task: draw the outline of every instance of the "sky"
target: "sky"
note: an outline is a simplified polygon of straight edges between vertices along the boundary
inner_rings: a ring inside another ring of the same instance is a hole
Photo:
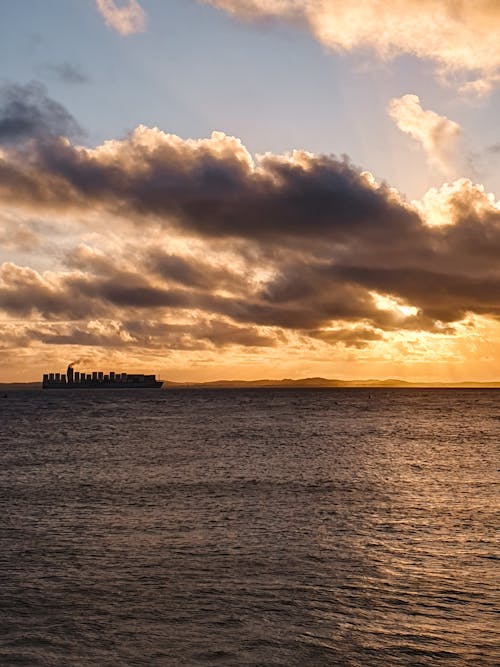
[[[121,0],[0,0],[0,382],[39,380],[43,372],[63,372],[70,361],[80,370],[154,372],[171,381],[320,377],[348,379],[395,378],[417,381],[492,381],[500,379],[500,15],[498,0]]]

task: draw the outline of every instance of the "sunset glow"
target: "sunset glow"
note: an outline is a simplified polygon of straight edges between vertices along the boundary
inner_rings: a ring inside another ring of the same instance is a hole
[[[500,5],[489,2],[461,3],[455,12],[449,2],[327,2],[323,0],[187,0],[173,3],[90,1],[78,3],[51,2],[42,22],[31,2],[24,0],[0,9],[3,54],[0,97],[0,378],[5,382],[38,380],[46,369],[63,369],[76,358],[82,370],[100,368],[156,373],[173,381],[194,381],[318,376],[343,379],[392,378],[420,381],[500,381],[500,139],[497,121],[500,96]],[[308,70],[317,62],[332,88],[311,98]],[[223,62],[213,38],[241,48],[234,63]],[[296,69],[288,80],[273,78],[285,65]],[[285,64],[297,48],[304,55],[303,64]],[[96,52],[79,35],[80,24],[88,31]],[[379,83],[378,95],[370,100],[370,78]],[[14,42],[12,26],[22,26],[22,38]],[[336,104],[325,110],[325,95],[334,95]],[[242,53],[246,71],[235,71]]]

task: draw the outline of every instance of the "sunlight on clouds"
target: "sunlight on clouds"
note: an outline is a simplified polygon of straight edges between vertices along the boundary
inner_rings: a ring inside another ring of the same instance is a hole
[[[484,372],[493,355],[497,357],[500,349],[497,336],[500,332],[500,323],[487,318],[470,314],[463,320],[454,324],[453,332],[447,331],[440,333],[416,332],[396,332],[392,334],[391,348],[397,351],[394,358],[408,364],[426,366],[431,363],[445,366],[449,364],[455,368],[450,368],[450,372],[456,373],[465,366],[469,370],[475,367]],[[496,379],[496,369],[492,368],[489,374],[491,379]],[[437,368],[434,377],[438,377],[441,371]],[[474,378],[474,372],[469,376]]]
[[[279,19],[295,24],[302,24],[311,31],[322,44],[337,51],[351,51],[368,47],[374,50],[381,59],[388,59],[404,53],[436,61],[438,79],[458,86],[464,93],[485,94],[500,80],[500,42],[498,38],[500,27],[500,3],[489,0],[476,0],[472,2],[451,2],[445,0],[340,0],[333,2],[329,0],[200,0],[244,20]]]
[[[75,147],[81,155],[88,159],[95,160],[100,164],[106,166],[118,165],[128,171],[150,170],[150,166],[146,159],[156,159],[161,160],[167,158],[174,164],[202,158],[204,154],[209,154],[221,160],[228,159],[235,160],[245,169],[252,170],[254,166],[253,158],[239,138],[231,136],[219,131],[213,131],[209,138],[195,139],[183,139],[176,135],[164,132],[156,127],[150,128],[140,124],[130,133],[126,139],[118,140],[107,140],[95,148]]]
[[[371,291],[370,293],[378,309],[390,311],[402,317],[409,317],[418,314],[419,310],[418,308],[403,303],[399,300],[387,295]]]
[[[86,324],[86,329],[89,334],[96,334],[97,336],[106,337],[114,336],[119,338],[122,342],[131,343],[137,341],[129,332],[123,329],[121,324],[119,321],[111,320],[106,321],[100,320],[91,320]]]
[[[112,0],[96,0],[96,6],[99,12],[103,17],[107,25],[123,35],[129,35],[134,33],[141,32],[145,29],[146,19],[145,13],[137,0],[126,0],[123,2]]]
[[[461,128],[457,123],[431,110],[424,110],[421,106],[419,96],[412,94],[407,94],[400,98],[391,100],[389,107],[389,113],[399,129],[421,143],[431,164],[435,164],[445,175],[450,175],[454,172],[456,167],[458,143],[461,135]]]
[[[496,215],[500,212],[500,201],[497,201],[493,193],[487,193],[483,185],[473,183],[468,179],[462,178],[450,183],[445,183],[439,188],[432,188],[419,200],[412,201],[412,205],[420,212],[426,224],[432,226],[440,226],[453,225],[466,214],[472,214],[480,218],[489,214]]]

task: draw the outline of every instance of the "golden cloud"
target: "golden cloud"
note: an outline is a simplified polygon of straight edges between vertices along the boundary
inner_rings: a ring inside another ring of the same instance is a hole
[[[108,26],[115,30],[122,35],[129,35],[133,33],[141,32],[145,29],[146,15],[137,0],[129,0],[122,6],[117,6],[115,0],[96,0],[96,7]]]
[[[484,95],[500,80],[500,4],[495,0],[476,0],[472,2],[452,2],[446,0],[339,0],[334,2],[330,0],[200,0],[243,20],[276,19],[301,24],[310,30],[321,43],[335,51],[352,51],[358,49],[370,48],[382,59],[392,58],[400,54],[411,54],[421,58],[434,60],[438,66],[438,74],[445,79],[450,75],[457,74],[467,77],[461,82],[464,90]]]
[[[442,172],[449,176],[453,174],[456,166],[458,144],[461,134],[461,127],[455,122],[430,110],[424,110],[421,106],[419,96],[412,94],[407,94],[400,98],[392,99],[389,105],[389,113],[399,129],[421,143],[431,163],[436,165]]]

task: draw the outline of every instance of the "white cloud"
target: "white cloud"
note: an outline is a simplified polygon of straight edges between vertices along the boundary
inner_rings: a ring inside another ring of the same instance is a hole
[[[483,185],[475,183],[466,178],[460,178],[453,182],[444,184],[438,189],[433,187],[425,193],[421,200],[412,201],[412,205],[417,209],[427,225],[433,226],[458,225],[461,219],[478,220],[489,218],[498,218],[500,211],[500,201],[497,201],[495,195],[486,191]]]
[[[464,92],[484,94],[499,81],[500,65],[500,2],[496,0],[477,0],[466,2],[442,0],[214,0],[200,0],[245,20],[272,18],[301,24],[311,31],[319,41],[329,48],[339,51],[351,51],[362,48],[372,48],[383,60],[402,54],[410,54],[437,62],[439,79],[454,81]]]
[[[96,5],[98,10],[103,17],[107,25],[121,34],[126,35],[143,31],[145,27],[146,17],[145,13],[142,8],[136,0],[129,0],[121,6],[117,6],[115,0],[96,0]]]
[[[419,97],[413,94],[408,94],[390,101],[389,108],[389,114],[396,123],[399,129],[421,143],[431,163],[435,165],[448,176],[452,174],[456,163],[458,144],[461,134],[461,129],[460,125],[444,116],[442,116],[431,110],[424,110],[421,105]]]

